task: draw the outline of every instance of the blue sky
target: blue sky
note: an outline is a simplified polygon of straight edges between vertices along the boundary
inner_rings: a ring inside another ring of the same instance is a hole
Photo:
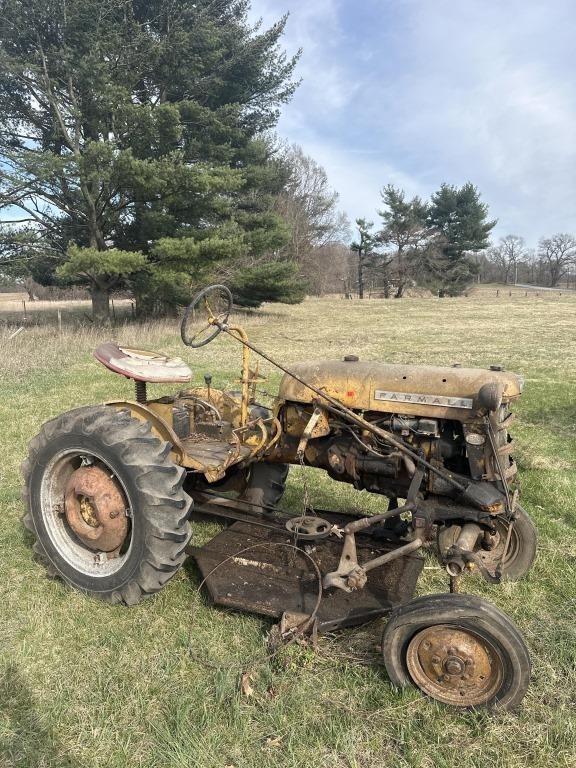
[[[332,186],[340,193],[341,208],[353,219],[362,216],[376,221],[380,189],[389,182],[427,198],[443,181],[458,185],[470,181],[477,185],[494,218],[500,219],[493,235],[520,234],[534,247],[540,237],[559,232],[576,232],[576,82],[575,77],[576,1],[565,0],[252,0],[252,16],[269,25],[287,11],[291,12],[283,42],[289,52],[304,48],[297,74],[304,79],[292,102],[284,107],[277,134],[300,145],[326,168]]]

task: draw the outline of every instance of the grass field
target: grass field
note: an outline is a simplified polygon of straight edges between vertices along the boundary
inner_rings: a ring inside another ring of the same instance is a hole
[[[495,767],[576,766],[576,298],[572,296],[536,296],[487,288],[460,299],[406,299],[401,301],[309,300],[297,307],[271,306],[243,319],[253,341],[285,362],[355,353],[367,360],[487,366],[499,362],[527,378],[513,433],[523,487],[522,502],[539,528],[539,554],[531,574],[524,582],[491,587],[470,576],[464,590],[489,598],[514,619],[528,641],[533,661],[533,681],[521,709],[515,714],[460,713],[422,698],[416,691],[393,691],[377,654],[382,622],[321,637],[318,650],[292,645],[273,661],[266,661],[265,638],[270,622],[213,608],[198,594],[195,568],[186,566],[158,596],[131,609],[106,606],[46,579],[41,567],[32,561],[28,541],[22,530],[19,467],[29,441],[44,421],[71,407],[132,395],[130,384],[106,371],[90,355],[96,344],[111,336],[124,343],[157,348],[180,355],[190,363],[197,378],[210,370],[215,387],[235,381],[239,366],[239,347],[222,336],[200,351],[182,347],[176,322],[116,327],[115,331],[67,330],[48,324],[27,328],[10,340],[10,327],[0,329],[1,378],[0,427],[3,440],[0,545],[0,767],[83,768],[134,766],[150,768],[258,768]],[[377,501],[311,476],[313,503],[343,509],[355,505],[377,509]],[[302,495],[302,470],[292,469],[285,504],[299,512]],[[445,589],[445,577],[431,563],[419,585],[420,593]],[[238,682],[241,672],[251,672],[252,696],[243,695]],[[273,393],[279,377],[270,368],[265,388]],[[197,541],[210,532],[198,526]]]

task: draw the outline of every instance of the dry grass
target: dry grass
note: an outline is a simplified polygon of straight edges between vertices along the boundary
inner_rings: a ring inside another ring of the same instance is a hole
[[[84,324],[91,324],[91,301],[86,299],[55,299],[30,301],[26,293],[0,293],[0,326],[22,326],[27,327],[41,325],[53,325],[59,322],[66,326],[77,327]],[[133,313],[132,302],[128,299],[114,298],[111,303],[111,310],[115,318],[120,321],[131,317]]]
[[[296,307],[274,306],[241,318],[254,342],[286,362],[309,358],[336,358],[353,351],[365,359],[480,365],[502,362],[528,379],[514,433],[523,481],[523,502],[540,530],[539,556],[531,575],[521,583],[489,588],[470,576],[466,590],[487,596],[514,618],[528,640],[534,663],[534,681],[518,714],[457,713],[425,700],[413,691],[398,693],[390,688],[375,650],[382,624],[322,637],[318,653],[294,646],[277,662],[266,662],[254,670],[254,695],[247,699],[239,694],[238,676],[247,658],[263,653],[268,621],[214,609],[198,596],[196,570],[188,566],[157,598],[131,609],[104,606],[45,579],[41,568],[33,562],[18,520],[21,514],[19,466],[29,440],[43,421],[68,408],[131,394],[130,384],[106,371],[90,356],[94,345],[111,336],[126,344],[164,349],[189,361],[197,377],[210,370],[215,386],[229,384],[238,376],[239,350],[232,340],[220,338],[197,352],[181,347],[176,322],[120,326],[110,332],[78,327],[59,334],[53,325],[29,328],[10,340],[8,327],[0,331],[3,395],[0,412],[4,449],[0,498],[2,505],[0,580],[0,768],[19,766],[91,768],[96,766],[234,768],[419,766],[523,767],[573,766],[576,737],[576,531],[576,298],[570,296],[497,295],[491,286],[462,299],[409,298],[402,301],[310,300]],[[312,474],[313,501],[320,507],[376,506],[378,501]],[[302,477],[296,468],[284,503],[298,510],[302,494]],[[421,592],[445,588],[442,572],[426,569]],[[270,377],[263,387],[273,393],[279,376],[265,365]]]

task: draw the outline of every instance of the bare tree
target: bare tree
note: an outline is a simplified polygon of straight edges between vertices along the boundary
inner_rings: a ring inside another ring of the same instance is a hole
[[[300,272],[306,284],[308,293],[319,296],[327,294],[350,293],[351,271],[353,257],[348,246],[342,243],[336,242],[323,245],[314,248],[300,261]]]
[[[503,282],[508,283],[513,279],[517,283],[517,271],[520,264],[528,259],[528,250],[522,237],[512,234],[501,238],[498,244],[488,249],[486,253],[487,259],[496,266],[499,272]]]
[[[568,272],[571,266],[576,263],[576,239],[573,235],[565,233],[558,233],[549,238],[543,238],[539,241],[538,250],[538,256],[542,262],[546,269],[550,287],[556,287]]]
[[[350,224],[345,214],[338,210],[339,194],[330,188],[326,172],[314,159],[304,153],[299,145],[291,145],[282,152],[282,159],[289,169],[290,176],[284,190],[276,198],[275,209],[289,225],[291,234],[289,244],[285,247],[288,257],[298,262],[303,262],[314,248],[324,246],[330,243],[347,241],[349,237]]]

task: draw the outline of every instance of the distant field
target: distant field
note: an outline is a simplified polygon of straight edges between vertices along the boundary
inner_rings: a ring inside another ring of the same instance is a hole
[[[184,568],[159,596],[132,609],[105,606],[46,579],[41,567],[34,563],[19,521],[21,514],[19,466],[28,442],[44,421],[71,407],[132,395],[130,383],[109,373],[92,358],[93,347],[108,338],[178,354],[190,364],[198,381],[209,370],[217,387],[236,381],[240,365],[239,345],[221,337],[198,351],[182,347],[176,321],[140,325],[125,323],[108,330],[55,325],[53,307],[26,306],[49,313],[11,339],[20,312],[0,293],[1,429],[3,440],[0,545],[0,767],[85,768],[197,768],[449,768],[543,768],[576,766],[576,312],[576,295],[541,294],[500,286],[480,286],[464,298],[384,300],[311,299],[298,306],[267,305],[255,314],[238,314],[253,341],[283,362],[357,354],[363,359],[485,367],[498,362],[527,378],[513,430],[523,489],[522,502],[535,521],[540,536],[538,559],[529,577],[521,583],[490,587],[470,575],[465,590],[489,598],[514,619],[528,641],[533,661],[533,682],[521,710],[515,714],[459,713],[424,699],[416,691],[393,691],[377,654],[382,622],[321,637],[317,651],[293,645],[274,661],[265,661],[267,620],[215,609],[197,594],[198,578],[193,565]],[[312,474],[312,501],[319,507],[376,509],[379,501]],[[292,469],[285,507],[301,510],[302,470]],[[421,593],[446,588],[444,574],[431,563],[419,585]],[[251,665],[253,696],[241,695],[238,676],[252,657],[264,660]],[[272,394],[280,377],[265,363],[263,390]],[[211,529],[199,525],[196,539],[206,538]],[[154,385],[151,395],[165,391]]]
[[[31,302],[26,293],[0,293],[0,325],[20,325],[29,326],[59,323],[59,314],[62,325],[68,325],[91,324],[91,301],[86,299],[36,300]],[[113,317],[117,320],[131,319],[133,309],[131,300],[116,298],[111,301],[111,309]]]
[[[30,300],[25,292],[0,293],[0,326],[7,324],[43,325],[57,323],[59,310],[62,325],[91,324],[91,303],[89,299]],[[561,300],[564,295],[576,298],[576,291],[568,291],[560,289],[549,289],[525,286],[519,287],[495,284],[474,286],[465,297],[477,300],[485,298],[498,298],[504,301],[515,301],[529,297],[535,300],[556,301]],[[121,322],[133,320],[133,303],[130,299],[113,297],[111,301],[111,312],[113,321]],[[407,298],[413,299],[432,298],[427,290],[415,288],[407,290]],[[325,301],[338,301],[343,300],[340,295],[326,297]],[[368,293],[368,301],[381,301],[377,299],[370,298]]]

